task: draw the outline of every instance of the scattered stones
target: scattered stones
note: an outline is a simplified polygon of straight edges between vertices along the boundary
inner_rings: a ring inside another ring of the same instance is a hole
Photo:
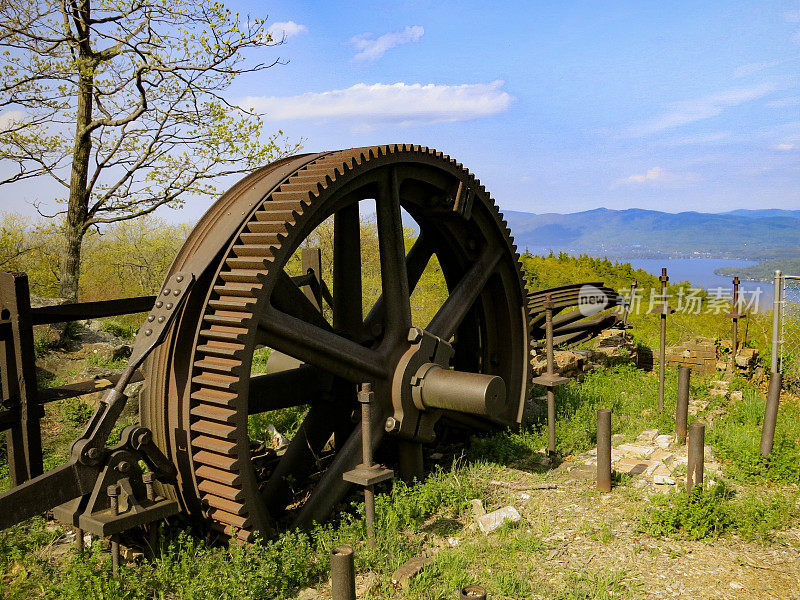
[[[506,521],[517,522],[521,519],[519,512],[512,506],[507,506],[489,513],[487,513],[476,519],[479,529],[485,534],[489,534],[502,526]]]
[[[422,571],[426,566],[431,565],[435,558],[436,550],[429,550],[415,556],[408,560],[395,570],[391,577],[392,584],[406,589],[411,579]]]
[[[657,438],[659,434],[657,429],[652,429],[648,430],[644,430],[636,439],[636,443],[651,443]],[[612,438],[612,444],[613,442],[613,436]]]
[[[730,400],[733,401],[742,401],[743,399],[743,392],[741,391],[735,391],[730,393]]]
[[[657,474],[653,476],[653,483],[657,485],[673,485],[677,482],[669,476]]]
[[[715,397],[721,397],[723,398],[727,396],[728,392],[726,389],[722,389],[712,388],[709,390],[709,394],[712,398]]]
[[[654,443],[660,448],[665,449],[669,448],[671,444],[675,441],[675,437],[672,435],[665,434],[663,435],[659,435],[655,438]]]

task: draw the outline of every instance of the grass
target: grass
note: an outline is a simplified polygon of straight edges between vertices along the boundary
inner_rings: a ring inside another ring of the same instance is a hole
[[[667,536],[695,540],[716,538],[729,533],[735,532],[748,541],[768,542],[773,540],[774,531],[790,527],[800,516],[796,493],[750,491],[740,496],[723,481],[718,481],[703,488],[698,487],[689,494],[684,490],[674,490],[668,494],[657,494],[651,497],[650,506],[642,510],[639,519],[642,530],[655,537]]]

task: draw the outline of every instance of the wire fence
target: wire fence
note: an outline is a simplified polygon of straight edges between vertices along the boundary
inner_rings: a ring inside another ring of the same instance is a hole
[[[781,276],[780,329],[780,369],[783,375],[783,387],[796,391],[800,391],[800,277],[790,276]]]

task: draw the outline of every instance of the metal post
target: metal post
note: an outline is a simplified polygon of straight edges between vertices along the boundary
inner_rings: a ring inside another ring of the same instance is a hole
[[[662,268],[662,273],[659,279],[661,282],[661,302],[660,325],[659,371],[659,392],[658,403],[659,411],[663,413],[664,401],[665,364],[666,334],[666,321],[668,308],[667,305],[667,298],[666,294],[668,278],[666,268]]]
[[[627,329],[627,324],[629,313],[633,305],[635,298],[635,292],[637,285],[637,281],[633,280],[631,284],[630,299],[625,307],[623,318],[623,329]]]
[[[765,458],[772,452],[780,398],[780,394],[782,383],[782,374],[778,372],[773,372],[771,376],[762,431],[760,447],[760,454]]]
[[[119,574],[120,552],[118,537],[116,534],[111,536],[112,573],[115,578]],[[119,502],[120,486],[117,484],[108,485],[107,491],[110,501],[110,507],[113,515],[119,515]]]
[[[698,486],[702,489],[704,474],[704,432],[705,428],[704,424],[696,422],[691,425],[689,429],[688,465],[687,472],[687,492],[691,493],[694,487]]]
[[[486,600],[487,596],[486,590],[482,586],[471,584],[473,585],[468,585],[462,588],[460,594],[460,600]]]
[[[691,371],[691,367],[684,365],[680,365],[678,373],[678,387],[675,422],[675,429],[678,443],[682,445],[686,442],[687,431],[689,393]]]
[[[83,529],[76,527],[75,530],[75,545],[76,551],[80,553],[84,551],[84,533]]]
[[[773,318],[772,333],[772,344],[771,367],[771,373],[779,373],[780,336],[779,338],[780,328],[780,320],[782,304],[782,274],[780,270],[776,270],[774,274]]]
[[[364,467],[369,468],[373,466],[372,447],[372,401],[374,397],[371,383],[363,383],[357,398],[361,404],[362,416],[361,422],[362,432],[362,463]],[[375,516],[374,485],[364,485],[365,508],[367,540],[369,548],[374,549],[376,545],[374,523]]]
[[[554,370],[553,326],[553,305],[551,296],[549,294],[544,302],[546,321],[546,341],[547,375],[554,375]],[[548,453],[551,457],[555,455],[556,451],[555,417],[555,408],[554,389],[550,385],[547,389],[547,410],[548,432]]]
[[[353,548],[349,546],[341,546],[334,548],[331,552],[331,560],[332,600],[355,600],[355,579],[354,556]]]
[[[732,281],[733,285],[733,297],[732,320],[732,335],[731,370],[735,372],[736,368],[736,358],[738,347],[738,320],[739,298],[739,287],[740,281],[737,275]]]
[[[597,489],[602,492],[607,492],[611,491],[611,410],[607,409],[599,409],[597,413]]]

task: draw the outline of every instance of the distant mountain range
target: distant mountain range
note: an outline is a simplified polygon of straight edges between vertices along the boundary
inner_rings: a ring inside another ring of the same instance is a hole
[[[513,211],[503,211],[521,252],[527,247],[534,253],[553,251],[558,252],[601,254],[623,257],[685,257],[700,256],[762,260],[800,256],[800,210],[765,209],[761,210],[736,210],[725,213],[682,212],[677,214],[641,209],[614,210],[602,208],[588,211],[566,214],[549,213],[537,214]]]

